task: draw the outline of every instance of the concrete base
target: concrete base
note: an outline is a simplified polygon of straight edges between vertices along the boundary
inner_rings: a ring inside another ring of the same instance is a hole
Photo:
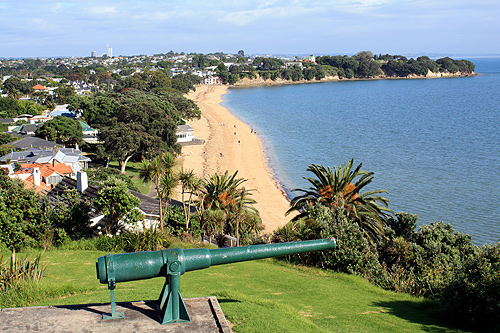
[[[107,332],[219,332],[227,333],[231,332],[230,328],[215,296],[214,297],[193,298],[184,300],[192,321],[188,323],[167,324],[161,325],[157,314],[155,301],[123,302],[116,303],[116,311],[124,311],[125,319],[103,320],[102,314],[110,314],[111,310],[110,303],[102,304],[34,307],[2,309],[0,313],[0,331],[5,332]]]

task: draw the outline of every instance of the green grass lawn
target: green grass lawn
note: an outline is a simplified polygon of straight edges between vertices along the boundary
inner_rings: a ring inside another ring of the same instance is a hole
[[[139,189],[140,193],[147,195],[150,192],[152,183],[150,182],[145,184],[140,180],[137,168],[141,163],[142,162],[128,162],[125,171],[127,175],[131,176],[132,183]],[[121,170],[117,161],[114,161],[110,162],[109,167],[116,168],[114,169]]]
[[[412,332],[420,331],[441,332],[457,331],[440,322],[438,304],[423,299],[386,291],[373,286],[359,277],[327,272],[317,269],[293,266],[282,262],[269,259],[217,266],[184,274],[181,278],[181,292],[184,298],[216,295],[227,318],[234,325],[233,330],[237,332]],[[56,290],[46,294],[48,298],[30,305],[56,305],[98,303],[108,303],[110,299],[107,286],[99,283],[96,276],[95,263],[98,258],[106,253],[95,251],[72,251],[56,250],[43,253],[42,261],[48,264],[45,276],[40,285],[41,290]],[[118,283],[115,292],[117,302],[157,299],[164,282],[163,277],[147,280]]]

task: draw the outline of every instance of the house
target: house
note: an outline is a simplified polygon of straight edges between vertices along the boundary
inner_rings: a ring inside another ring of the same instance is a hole
[[[67,109],[68,104],[63,104],[65,105],[57,105],[55,109],[51,112],[49,116],[52,118],[56,117],[57,116],[63,116],[68,117],[74,119],[76,119],[76,115],[71,111]]]
[[[58,146],[61,147],[63,146],[56,143],[46,140],[33,136],[27,136],[25,137],[15,141],[8,144],[14,146],[14,147],[22,150],[25,149],[33,148],[46,149],[52,149]]]
[[[33,163],[50,164],[54,165],[62,163],[69,165],[73,171],[72,177],[75,177],[77,172],[83,169],[86,169],[91,159],[84,155],[79,149],[71,148],[61,148],[55,147],[52,149],[44,149],[30,148],[24,151],[18,152],[12,152],[4,156],[0,157],[0,162],[7,163],[5,162],[16,163]]]
[[[220,84],[222,83],[221,79],[217,76],[207,76],[209,77],[205,77],[202,82],[204,83],[202,84],[209,85]]]
[[[177,128],[176,132],[177,138],[177,143],[188,142],[195,140],[193,128],[189,125],[178,125]]]
[[[47,193],[49,200],[54,204],[61,201],[65,192],[66,191],[76,189],[80,195],[80,200],[88,200],[90,201],[96,198],[98,194],[99,186],[90,184],[88,182],[88,177],[86,172],[81,171],[77,173],[76,180],[68,177],[63,177],[62,180]],[[132,190],[128,190],[131,194],[138,198],[141,202],[140,206],[137,208],[145,217],[140,228],[150,228],[158,225],[160,217],[159,210],[159,200],[142,194]],[[103,221],[104,215],[95,211],[91,213],[90,226],[96,229],[95,233],[97,236],[97,227],[103,227]],[[181,202],[174,200],[170,200],[170,204],[173,205],[182,206]],[[128,230],[136,228],[136,226],[124,224],[123,227]]]
[[[24,124],[26,125],[21,125],[19,130],[18,133],[22,135],[35,135],[36,130],[40,127],[44,125],[42,124]]]
[[[37,167],[30,168],[22,171],[20,170],[15,172],[8,177],[15,179],[21,179],[24,183],[26,188],[32,188],[35,192],[40,193],[43,195],[52,188],[42,180],[41,170]]]
[[[38,186],[44,186],[49,190],[60,182],[64,176],[69,177],[74,175],[74,173],[70,166],[63,163],[56,164],[40,163],[32,163],[28,164],[21,164],[19,170],[9,175],[10,178],[17,178]]]
[[[98,134],[98,130],[92,128],[92,127],[85,123],[81,121],[79,121],[80,124],[82,128],[82,134],[83,132],[82,140],[88,143],[98,143],[101,141],[99,141],[97,136]]]
[[[49,90],[48,89],[48,88],[42,85],[38,84],[36,84],[36,85],[32,87],[35,92],[40,92]]]
[[[5,172],[6,175],[9,175],[13,173],[14,171],[14,166],[11,164],[0,164],[0,170],[4,172]]]

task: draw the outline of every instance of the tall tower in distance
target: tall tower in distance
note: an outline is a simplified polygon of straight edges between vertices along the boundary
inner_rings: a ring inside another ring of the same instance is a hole
[[[108,43],[107,45],[107,56],[110,58],[114,57],[113,56],[112,52],[112,48]]]

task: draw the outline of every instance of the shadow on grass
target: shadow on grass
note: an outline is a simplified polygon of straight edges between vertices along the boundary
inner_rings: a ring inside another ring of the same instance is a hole
[[[405,320],[411,322],[421,325],[421,330],[427,332],[465,332],[461,330],[451,326],[444,321],[440,314],[439,304],[436,302],[428,300],[430,301],[419,302],[405,301],[387,301],[375,302],[374,305],[376,306],[385,308],[386,312]]]
[[[217,299],[219,303],[241,303],[241,301],[235,299],[227,298],[220,298],[218,297]]]

